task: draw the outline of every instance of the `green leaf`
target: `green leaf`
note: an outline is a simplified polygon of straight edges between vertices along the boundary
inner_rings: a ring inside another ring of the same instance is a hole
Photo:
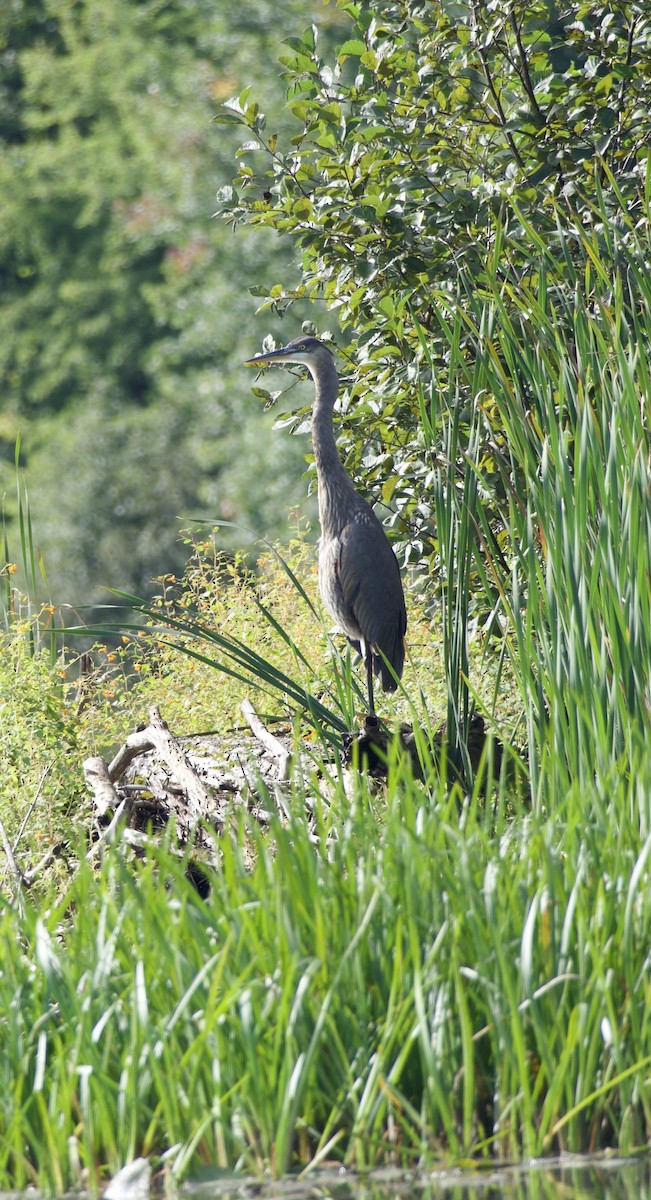
[[[366,43],[360,39],[349,39],[342,44],[338,49],[338,57],[340,61],[344,61],[347,57],[352,56],[359,57],[365,53],[367,49]]]

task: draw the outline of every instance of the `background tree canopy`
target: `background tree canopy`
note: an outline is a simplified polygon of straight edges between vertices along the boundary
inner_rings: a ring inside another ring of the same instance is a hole
[[[254,75],[264,97],[278,110],[278,5],[270,3],[133,3],[127,0],[18,0],[0,12],[0,382],[3,400],[0,424],[0,467],[9,518],[14,490],[14,443],[19,430],[35,526],[55,599],[83,603],[94,598],[102,584],[148,593],[154,575],[182,567],[186,551],[177,539],[181,522],[195,516],[235,520],[261,534],[285,531],[289,506],[303,497],[304,445],[274,433],[253,400],[241,362],[256,349],[255,304],[245,287],[251,271],[257,284],[282,268],[291,275],[292,244],[244,233],[236,238],[214,216],[216,189],[233,174],[234,136],[211,121],[217,106]],[[281,13],[288,27],[299,4],[285,0]],[[223,535],[226,547],[247,540],[244,532]]]
[[[510,486],[496,392],[519,372],[495,350],[495,394],[475,395],[471,366],[482,338],[498,346],[496,307],[528,289],[532,304],[516,306],[523,346],[543,338],[534,300],[543,290],[568,317],[567,358],[572,359],[572,297],[580,287],[597,305],[608,302],[612,276],[598,271],[591,258],[612,261],[632,312],[635,263],[646,268],[651,21],[644,4],[456,3],[345,3],[316,10],[321,27],[284,40],[281,84],[276,59],[281,38],[306,16],[298,0],[282,4],[132,3],[127,0],[19,0],[0,14],[0,139],[0,372],[4,402],[0,431],[0,463],[8,495],[13,489],[13,443],[21,428],[32,507],[57,599],[84,602],[104,583],[147,593],[152,575],[181,568],[185,552],[175,535],[184,517],[230,518],[273,536],[286,527],[287,509],[305,496],[301,475],[305,444],[278,432],[253,403],[240,364],[260,342],[249,288],[278,317],[292,309],[292,327],[272,332],[286,341],[317,298],[352,339],[344,399],[349,466],[390,509],[405,560],[441,564],[431,495],[436,472],[459,473],[464,450],[445,463],[443,424],[451,404],[463,423],[481,408],[481,489],[497,511]],[[236,187],[229,187],[239,125],[247,130]],[[541,448],[534,411],[528,416],[533,454]],[[224,224],[210,219],[219,183]],[[450,324],[459,319],[458,353],[450,353]],[[498,549],[502,532],[497,515],[492,529]]]
[[[450,412],[468,425],[478,408],[483,450],[477,457],[481,493],[498,507],[512,487],[496,398],[503,388],[518,388],[518,363],[506,362],[499,346],[499,310],[511,312],[523,351],[537,342],[537,353],[565,354],[591,397],[600,365],[579,363],[573,347],[573,304],[578,288],[598,307],[613,300],[613,278],[620,281],[625,309],[635,318],[635,269],[648,270],[647,211],[651,122],[651,16],[643,3],[522,3],[376,2],[340,4],[351,24],[335,55],[322,51],[315,28],[286,40],[282,62],[295,135],[269,134],[250,90],[226,106],[222,120],[245,125],[249,133],[238,178],[220,197],[229,220],[292,235],[301,248],[303,278],[299,291],[285,280],[269,292],[268,303],[286,306],[303,293],[322,298],[346,330],[354,331],[345,403],[351,405],[346,426],[349,464],[357,473],[364,457],[364,479],[373,495],[391,505],[406,560],[442,563],[433,514],[434,479],[443,469],[452,484],[463,468],[463,445],[451,462],[442,454]],[[471,370],[480,346],[488,345],[494,358],[495,392],[477,395]],[[542,296],[567,316],[567,345],[546,347]],[[533,453],[541,453],[543,432],[532,397],[523,396],[523,428],[529,428]],[[498,554],[505,527],[496,514],[491,533]]]

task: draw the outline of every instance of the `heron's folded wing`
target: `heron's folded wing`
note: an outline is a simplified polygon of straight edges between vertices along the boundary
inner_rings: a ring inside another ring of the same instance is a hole
[[[345,526],[339,537],[338,580],[343,600],[368,645],[382,652],[397,676],[401,676],[404,660],[404,636],[407,622],[404,596],[398,563],[382,528],[374,513],[370,508],[360,510]],[[395,681],[379,658],[376,667],[381,673],[383,686],[389,690],[395,689]]]

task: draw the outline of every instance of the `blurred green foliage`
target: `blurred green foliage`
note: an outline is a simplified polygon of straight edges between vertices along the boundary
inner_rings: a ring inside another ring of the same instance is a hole
[[[14,443],[19,429],[37,536],[44,548],[54,598],[79,604],[97,597],[99,585],[122,586],[148,594],[152,575],[182,568],[185,553],[176,532],[193,515],[230,519],[274,536],[285,527],[288,508],[302,496],[303,445],[275,434],[252,399],[242,363],[260,344],[248,284],[272,279],[275,269],[291,273],[292,245],[245,233],[235,237],[214,216],[216,190],[232,175],[234,136],[212,122],[217,106],[254,76],[270,104],[280,107],[276,78],[279,37],[295,22],[298,1],[211,4],[204,0],[133,3],[127,0],[16,0],[0,12],[0,488],[14,493]],[[224,534],[225,546],[246,540],[246,534]]]

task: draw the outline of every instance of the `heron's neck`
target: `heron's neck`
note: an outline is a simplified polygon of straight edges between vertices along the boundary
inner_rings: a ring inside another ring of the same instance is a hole
[[[356,491],[340,460],[333,430],[333,410],[338,391],[338,376],[334,363],[328,365],[321,378],[315,381],[316,392],[312,412],[312,440],[317,476],[320,519],[322,526],[328,526],[331,506]]]

